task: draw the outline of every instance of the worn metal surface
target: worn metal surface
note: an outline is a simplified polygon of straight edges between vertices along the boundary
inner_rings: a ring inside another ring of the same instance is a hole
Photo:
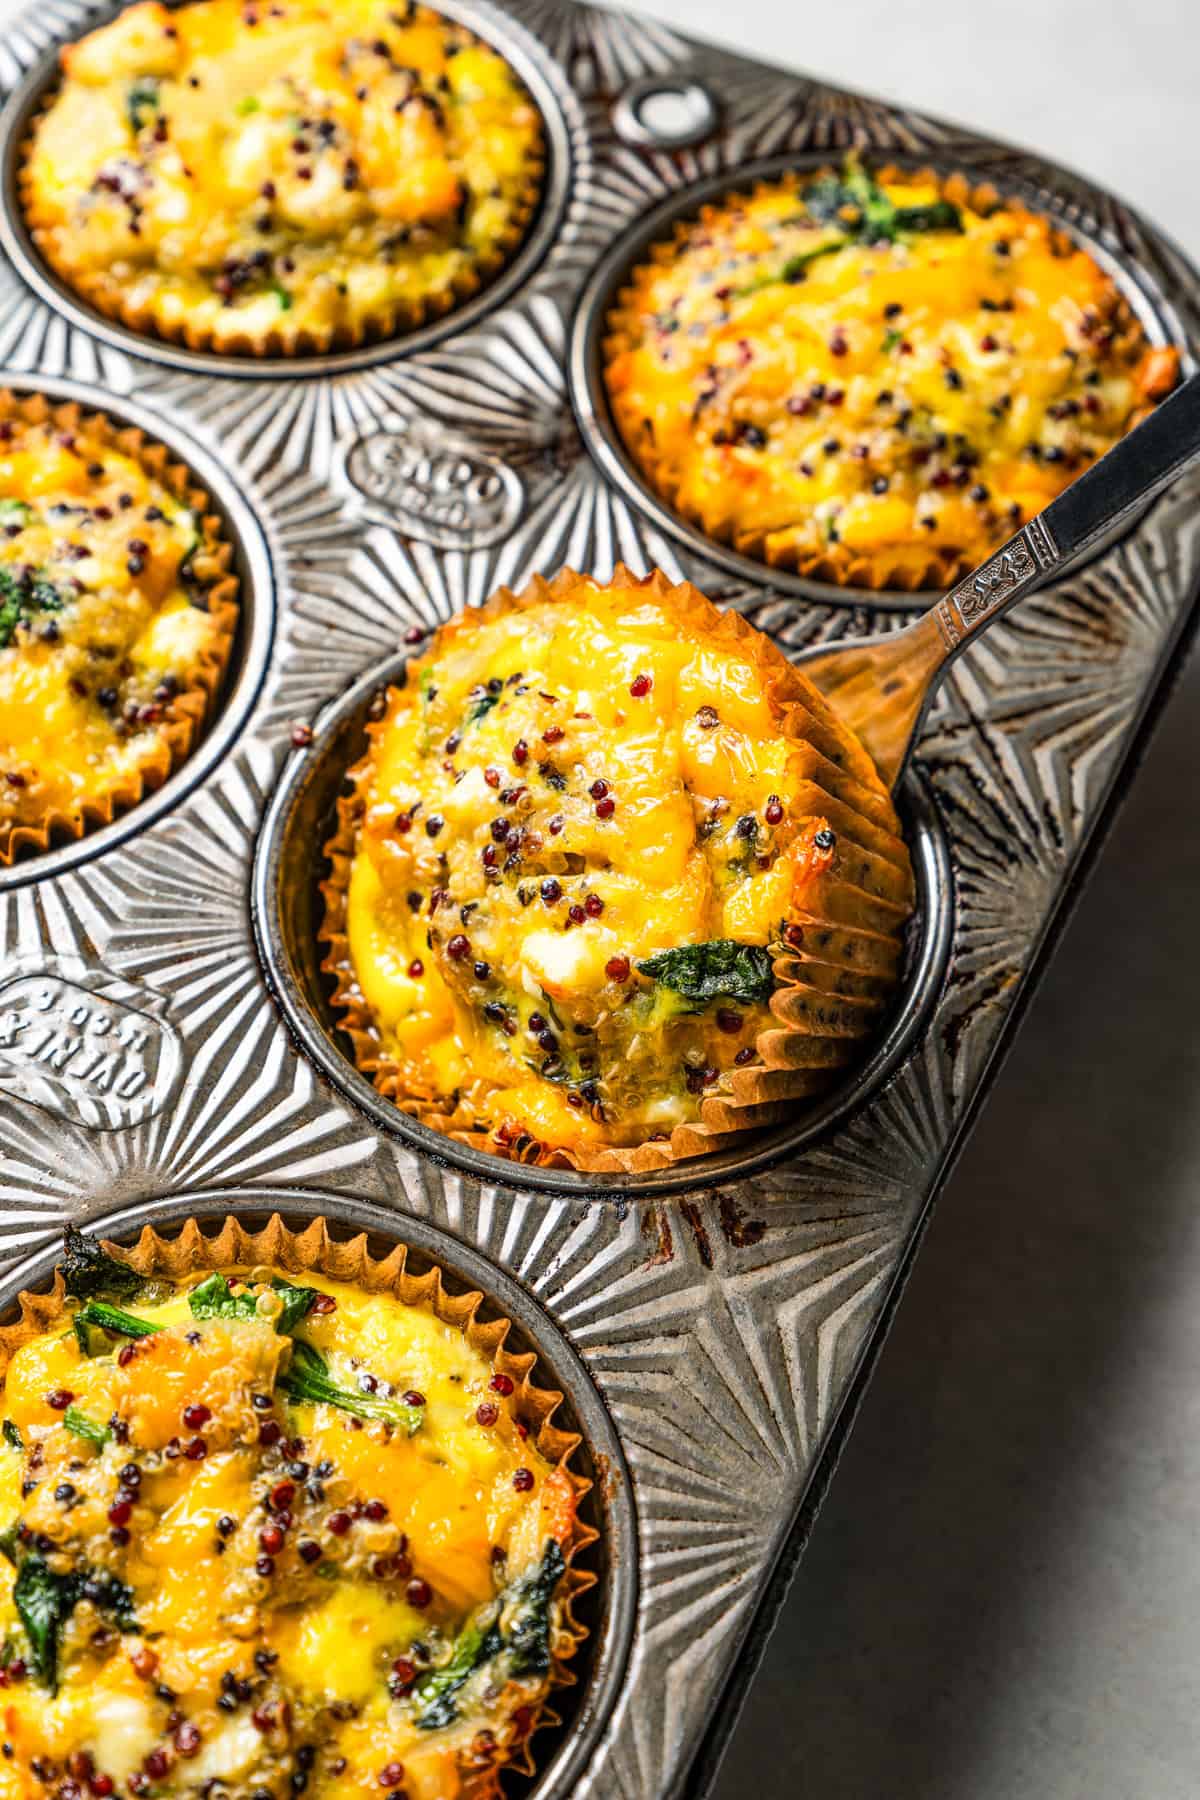
[[[612,239],[686,184],[770,156],[864,144],[948,160],[1040,196],[1127,269],[1171,337],[1197,342],[1197,278],[1172,249],[1108,196],[1038,160],[890,107],[690,45],[666,29],[547,0],[454,8],[500,42],[517,41],[550,108],[558,105],[556,195],[540,262],[424,347],[340,362],[335,372],[200,373],[145,354],[7,267],[0,268],[0,357],[12,382],[58,377],[150,413],[172,447],[215,461],[262,534],[277,615],[250,703],[218,764],[192,763],[164,808],[147,808],[111,846],[98,836],[60,863],[26,863],[0,893],[0,1262],[10,1265],[48,1242],[65,1217],[93,1218],[140,1201],[302,1185],[330,1200],[361,1199],[448,1231],[529,1289],[580,1353],[620,1433],[638,1517],[639,1608],[627,1676],[573,1794],[659,1800],[685,1789],[691,1755],[710,1723],[913,1239],[1036,955],[1098,822],[1192,605],[1200,564],[1195,479],[1170,491],[1115,548],[1017,611],[961,660],[925,732],[919,760],[947,834],[954,871],[952,961],[930,1025],[883,1088],[825,1136],[767,1172],[670,1204],[516,1192],[440,1167],[371,1125],[294,1047],[264,981],[251,934],[248,899],[255,838],[297,718],[309,718],[394,651],[399,635],[564,562],[605,574],[615,559],[688,577],[793,648],[870,631],[904,615],[837,596],[795,596],[700,552],[611,486],[569,404],[564,366],[572,308]],[[643,124],[647,76],[708,86],[722,104],[718,135],[673,152],[625,142],[609,109],[632,85]],[[49,0],[28,12],[0,48],[0,80],[15,88],[53,45],[104,15],[78,0]],[[539,1791],[565,1792],[551,1771]]]

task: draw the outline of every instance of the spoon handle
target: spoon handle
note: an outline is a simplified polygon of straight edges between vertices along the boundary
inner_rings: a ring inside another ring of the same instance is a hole
[[[885,637],[861,639],[839,649],[818,649],[800,660],[805,671],[865,744],[889,787],[898,780],[932,695],[947,668],[976,633],[990,625],[1066,563],[1101,539],[1200,456],[1200,375],[1193,375],[1119,443],[912,625]]]
[[[972,635],[993,622],[1021,598],[1102,537],[1167,484],[1200,454],[1200,375],[1193,375],[1038,515],[1021,528],[995,555],[962,581],[931,609],[943,643],[946,662],[958,654]]]

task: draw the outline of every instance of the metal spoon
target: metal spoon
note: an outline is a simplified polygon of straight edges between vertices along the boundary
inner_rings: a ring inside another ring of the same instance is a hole
[[[1200,457],[1200,375],[1193,375],[1093,466],[914,623],[889,637],[864,639],[838,650],[819,648],[800,659],[800,665],[868,749],[888,786],[894,789],[910,753],[930,700],[951,664],[971,640],[1139,508]]]

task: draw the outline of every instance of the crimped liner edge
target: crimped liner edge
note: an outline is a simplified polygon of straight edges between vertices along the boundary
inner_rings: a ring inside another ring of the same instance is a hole
[[[876,1030],[898,980],[906,925],[914,892],[910,860],[892,803],[868,755],[814,687],[770,640],[735,612],[721,612],[690,583],[674,584],[659,570],[641,578],[619,564],[608,586],[652,593],[704,625],[720,643],[753,660],[780,715],[780,728],[811,765],[803,791],[805,811],[836,820],[839,857],[853,856],[856,874],[865,873],[874,893],[841,876],[825,887],[823,915],[797,911],[791,921],[803,926],[805,945],[777,957],[772,1026],[758,1035],[759,1060],[730,1073],[728,1084],[701,1102],[699,1122],[677,1126],[668,1140],[651,1140],[633,1147],[564,1147],[517,1140],[509,1160],[597,1173],[639,1174],[719,1149],[752,1130],[788,1117],[797,1102],[827,1090],[853,1059],[862,1039]],[[354,974],[346,932],[347,889],[357,836],[361,787],[369,780],[378,725],[368,725],[369,750],[347,773],[348,791],[339,797],[335,832],[324,847],[331,871],[319,885],[325,909],[318,936],[326,948],[321,967],[335,981],[331,1004],[353,1049],[355,1063],[385,1097],[443,1135],[488,1154],[503,1154],[491,1134],[465,1126],[433,1096],[402,1092],[400,1068],[386,1055]],[[519,594],[502,587],[481,609],[465,611],[443,626],[424,654],[435,655],[446,637],[473,630],[504,613],[568,599],[588,578],[566,569],[550,582],[535,576]]]
[[[333,1235],[321,1216],[296,1233],[275,1213],[258,1231],[247,1230],[236,1217],[228,1216],[215,1235],[206,1235],[195,1219],[187,1219],[177,1236],[165,1237],[146,1224],[132,1248],[101,1238],[105,1250],[143,1276],[179,1284],[200,1273],[246,1271],[270,1265],[295,1276],[316,1272],[375,1294],[389,1294],[406,1305],[427,1307],[442,1322],[461,1332],[473,1349],[514,1382],[514,1404],[543,1460],[569,1478],[577,1506],[593,1484],[569,1465],[583,1439],[553,1424],[563,1393],[534,1383],[538,1353],[509,1351],[505,1345],[513,1323],[505,1317],[484,1320],[477,1316],[486,1296],[476,1289],[458,1295],[445,1287],[442,1268],[434,1262],[423,1274],[408,1271],[408,1247],[400,1242],[382,1260],[372,1255],[365,1232],[344,1240]],[[576,1513],[560,1594],[561,1616],[552,1651],[551,1689],[577,1685],[578,1678],[569,1664],[587,1637],[587,1630],[574,1616],[574,1606],[596,1583],[596,1575],[575,1561],[599,1540],[599,1532]],[[529,1744],[535,1730],[563,1722],[545,1699],[537,1708],[531,1728],[521,1736],[511,1726],[497,1736],[498,1752],[486,1767],[465,1761],[460,1769],[463,1800],[501,1800],[500,1768],[531,1775],[536,1771]],[[22,1291],[17,1297],[18,1319],[0,1326],[0,1384],[16,1349],[55,1326],[65,1309],[67,1294],[61,1270],[56,1267],[49,1292]]]
[[[663,469],[651,442],[627,432],[617,401],[608,388],[607,368],[617,354],[636,348],[640,337],[638,304],[643,276],[680,253],[697,227],[720,220],[729,208],[789,184],[798,191],[821,177],[837,174],[832,164],[757,182],[751,194],[732,188],[720,204],[706,203],[695,216],[677,221],[669,238],[651,245],[629,274],[606,318],[602,349],[605,387],[623,445],[649,489],[705,535],[763,564],[841,587],[913,592],[946,589],[976,566],[974,557],[932,549],[924,565],[894,566],[884,552],[866,553],[831,543],[815,553],[795,545],[776,545],[769,540],[781,533],[712,525],[699,507],[688,507]],[[912,170],[888,163],[872,170],[877,180],[936,184],[944,198],[983,213],[1003,203],[1049,221],[1056,244],[1080,247],[1048,214],[1037,214],[1018,199],[1009,200],[993,182],[972,183],[963,172],[945,173],[929,167]],[[1144,332],[1123,292],[1113,283],[1116,354],[1144,339]],[[1132,430],[1151,407],[1145,407],[1132,414],[1127,430]]]
[[[99,412],[86,412],[75,402],[55,404],[42,394],[17,395],[0,388],[0,419],[35,425],[48,424],[67,433],[86,431],[140,464],[142,468],[197,514],[204,542],[193,561],[199,574],[217,578],[207,592],[208,616],[214,621],[214,638],[199,655],[190,686],[181,689],[164,707],[164,718],[143,762],[103,794],[82,797],[69,809],[51,808],[37,821],[0,822],[0,866],[11,866],[19,857],[47,852],[53,841],[78,840],[136,806],[148,794],[158,789],[192,752],[208,721],[232,653],[239,615],[237,577],[231,572],[232,546],[223,535],[223,522],[211,509],[211,499],[186,466],[137,427],[120,425]]]

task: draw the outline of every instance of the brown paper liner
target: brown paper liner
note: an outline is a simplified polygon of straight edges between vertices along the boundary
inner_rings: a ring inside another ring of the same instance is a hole
[[[19,205],[36,247],[50,268],[69,289],[103,315],[116,320],[135,333],[197,350],[226,355],[266,358],[329,354],[401,336],[462,306],[508,265],[526,236],[540,202],[545,176],[545,141],[542,117],[522,82],[521,89],[538,120],[538,138],[530,153],[526,188],[514,202],[513,215],[491,245],[441,293],[396,301],[386,310],[353,325],[331,325],[327,331],[279,326],[257,335],[243,330],[220,338],[185,321],[167,326],[157,320],[153,303],[136,305],[106,270],[77,270],[59,253],[57,220],[52,210],[39,208],[30,170],[30,156],[42,117],[51,109],[60,87],[55,83],[32,116],[20,149],[17,182]]]
[[[69,809],[50,808],[37,821],[0,822],[0,866],[10,866],[21,856],[46,852],[54,841],[76,840],[110,822],[160,787],[189,755],[207,723],[231,656],[239,615],[237,578],[231,571],[232,547],[222,535],[222,520],[209,510],[210,496],[196,484],[189,470],[136,427],[120,427],[101,413],[86,413],[75,403],[54,404],[40,393],[20,397],[0,388],[0,419],[38,425],[51,422],[56,429],[70,433],[84,430],[133,459],[198,515],[203,541],[192,562],[197,574],[213,583],[207,590],[208,614],[214,625],[214,639],[200,654],[189,684],[170,700],[141,765],[104,793],[85,797]]]
[[[701,1100],[699,1121],[633,1147],[548,1146],[526,1137],[503,1149],[491,1134],[465,1124],[436,1096],[403,1090],[401,1070],[387,1055],[355,978],[345,926],[349,876],[357,842],[363,787],[370,778],[381,722],[368,724],[369,750],[347,774],[348,791],[339,799],[336,831],[324,847],[331,871],[320,887],[325,909],[318,936],[326,949],[321,968],[335,980],[332,1004],[352,1047],[356,1064],[393,1103],[457,1142],[519,1162],[601,1173],[641,1173],[724,1146],[731,1138],[793,1112],[795,1104],[830,1088],[875,1030],[899,980],[906,926],[914,896],[910,859],[892,803],[867,754],[814,687],[772,642],[737,613],[720,611],[689,583],[674,585],[659,570],[640,578],[620,564],[608,587],[651,594],[670,603],[690,625],[701,624],[715,646],[733,649],[756,665],[784,736],[794,741],[801,756],[803,812],[828,820],[838,838],[830,880],[821,882],[821,915],[797,909],[789,921],[802,934],[802,946],[788,946],[775,960],[776,989],[769,1006],[776,1024],[758,1035],[758,1061],[728,1072],[717,1089]],[[462,612],[441,628],[424,655],[440,655],[454,640],[505,613],[551,602],[567,605],[585,577],[565,569],[550,583],[537,576],[518,594],[502,587],[481,609]]]
[[[783,531],[740,530],[706,517],[702,509],[688,505],[658,458],[652,437],[643,431],[637,417],[624,417],[620,396],[608,393],[624,442],[651,490],[709,537],[767,565],[840,586],[899,591],[937,590],[949,587],[985,558],[930,547],[924,562],[890,562],[887,551],[865,552],[830,543],[817,551],[770,541]],[[838,172],[828,166],[756,184],[751,194],[733,190],[720,205],[705,204],[695,218],[677,222],[671,239],[651,246],[646,261],[635,268],[606,320],[607,332],[602,348],[606,367],[618,355],[637,346],[642,289],[655,267],[674,261],[698,225],[715,225],[730,207],[783,187],[799,192],[815,180]],[[1178,352],[1149,349],[1139,320],[1115,283],[1108,326],[1114,333],[1111,355],[1117,365],[1144,346],[1138,382],[1150,403],[1130,416],[1129,431],[1152,409],[1152,402],[1173,387],[1178,373]],[[972,184],[963,173],[945,174],[927,167],[913,172],[891,164],[873,171],[880,184],[898,180],[937,184],[944,199],[985,214],[1003,203],[1015,212],[1036,216],[1017,201],[1007,200],[992,183]],[[1065,252],[1080,248],[1066,232],[1055,228],[1051,239]]]
[[[259,1231],[249,1231],[230,1215],[215,1235],[207,1236],[195,1219],[189,1219],[176,1237],[164,1237],[147,1224],[131,1249],[102,1238],[103,1249],[144,1277],[180,1284],[195,1276],[217,1270],[227,1274],[271,1266],[294,1276],[316,1273],[432,1311],[439,1320],[462,1333],[472,1348],[514,1382],[514,1408],[543,1459],[570,1480],[577,1506],[593,1485],[569,1465],[583,1440],[553,1424],[563,1394],[535,1385],[536,1352],[511,1352],[504,1346],[512,1327],[508,1318],[481,1319],[482,1292],[451,1293],[437,1264],[421,1274],[408,1271],[408,1248],[400,1243],[382,1261],[371,1254],[365,1233],[346,1240],[332,1236],[325,1218],[316,1218],[300,1232],[293,1232],[276,1213]],[[551,1689],[577,1685],[570,1663],[588,1634],[574,1616],[573,1607],[596,1582],[595,1574],[575,1563],[599,1538],[598,1530],[575,1514],[572,1542],[563,1547],[566,1564],[559,1595],[561,1614],[552,1649]],[[547,1700],[539,1703],[530,1729],[521,1734],[511,1725],[497,1735],[497,1750],[487,1767],[465,1761],[460,1771],[462,1800],[501,1800],[500,1768],[510,1768],[527,1775],[535,1773],[529,1745],[535,1730],[562,1722]],[[21,1292],[17,1300],[19,1318],[0,1328],[0,1385],[16,1349],[55,1326],[65,1310],[67,1297],[61,1270],[57,1269],[49,1293]]]

